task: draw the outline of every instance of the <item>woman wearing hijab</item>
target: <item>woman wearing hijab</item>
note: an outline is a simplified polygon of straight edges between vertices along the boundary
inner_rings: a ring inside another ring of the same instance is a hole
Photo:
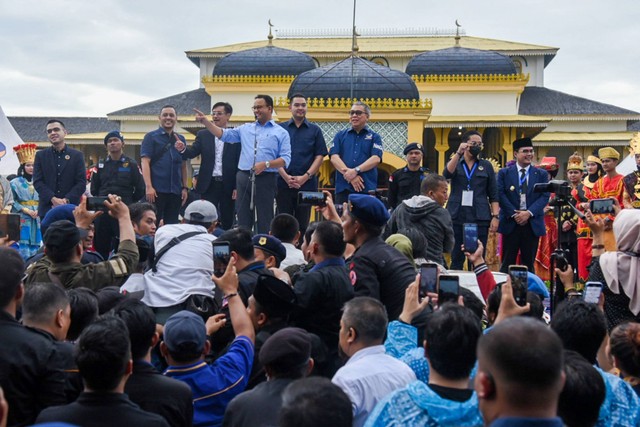
[[[37,252],[41,244],[42,239],[40,225],[40,220],[37,213],[38,205],[38,194],[33,185],[33,168],[36,149],[36,144],[21,144],[13,148],[18,157],[20,164],[18,171],[18,176],[10,182],[12,192],[14,201],[12,212],[20,214],[20,221],[21,227],[20,231],[19,250],[24,259],[29,258]]]

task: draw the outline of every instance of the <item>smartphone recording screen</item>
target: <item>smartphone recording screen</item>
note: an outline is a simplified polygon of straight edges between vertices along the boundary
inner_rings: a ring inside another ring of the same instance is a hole
[[[421,276],[420,279],[420,297],[425,297],[429,293],[437,293],[437,280],[438,266],[435,264],[422,264],[420,271]]]
[[[221,277],[224,273],[229,262],[230,256],[230,249],[228,243],[219,243],[213,242],[213,253],[214,275],[217,277]]]
[[[613,199],[595,199],[590,202],[590,210],[595,214],[609,214],[614,213],[614,207],[613,209],[614,204]]]
[[[464,239],[463,243],[466,252],[474,253],[478,248],[478,231],[477,224],[471,223],[464,223]]]
[[[438,299],[438,305],[441,306],[446,302],[452,302],[457,303],[459,294],[459,277],[455,276],[440,276],[439,282]]]
[[[584,301],[589,303],[596,304],[599,302],[600,294],[601,296],[603,284],[599,282],[586,282],[584,290]]]
[[[523,306],[526,304],[526,300],[528,287],[528,270],[526,266],[509,266],[509,273],[513,290],[513,295],[515,300],[518,305]]]

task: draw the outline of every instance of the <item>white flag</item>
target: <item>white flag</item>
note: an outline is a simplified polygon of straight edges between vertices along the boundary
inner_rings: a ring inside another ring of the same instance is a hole
[[[1,107],[0,108],[0,174],[4,176],[17,173],[17,170],[20,165],[18,158],[12,147],[22,144],[23,142],[7,118]]]

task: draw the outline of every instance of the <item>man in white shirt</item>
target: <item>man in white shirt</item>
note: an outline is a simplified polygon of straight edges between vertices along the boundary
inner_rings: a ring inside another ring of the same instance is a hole
[[[280,263],[280,268],[284,270],[287,267],[293,265],[302,265],[306,264],[303,252],[295,246],[300,237],[299,224],[298,220],[293,216],[289,214],[277,214],[271,222],[270,227],[270,234],[279,239],[286,250],[286,258]]]
[[[214,297],[213,290],[215,286],[211,279],[213,272],[213,255],[212,242],[217,238],[211,234],[215,228],[218,217],[216,208],[212,203],[205,200],[199,200],[191,203],[187,208],[182,224],[165,225],[157,230],[154,241],[155,251],[154,259],[150,264],[151,269],[145,273],[145,293],[142,301],[155,310],[158,323],[162,323],[173,314],[184,309],[185,302],[191,294],[197,294]],[[179,238],[180,242],[166,249],[167,245],[171,245],[174,238]]]
[[[389,355],[385,354],[384,341],[388,320],[385,308],[380,301],[369,297],[356,297],[345,304],[342,318],[340,323],[341,327],[339,334],[339,353],[348,359],[345,365],[339,369],[331,381],[340,387],[351,399],[354,416],[353,427],[362,427],[377,403],[390,393],[406,386],[417,379],[409,366]]]

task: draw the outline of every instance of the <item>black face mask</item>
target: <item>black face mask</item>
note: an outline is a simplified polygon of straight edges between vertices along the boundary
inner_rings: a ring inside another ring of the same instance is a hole
[[[475,145],[474,146],[470,146],[469,149],[470,154],[476,157],[479,155],[482,149],[481,146]]]

